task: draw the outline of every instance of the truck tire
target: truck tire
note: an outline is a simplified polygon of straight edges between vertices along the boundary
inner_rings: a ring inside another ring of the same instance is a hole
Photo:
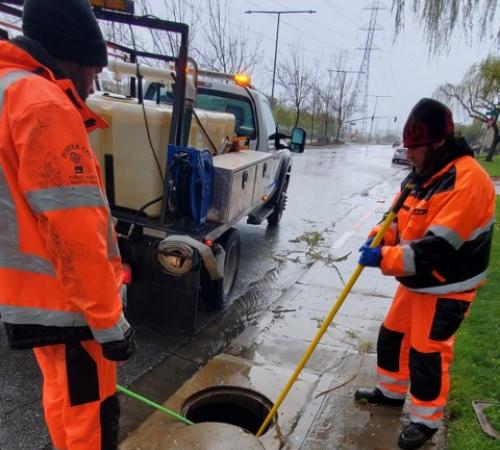
[[[238,229],[231,228],[222,235],[218,242],[223,248],[225,252],[224,267],[224,278],[221,280],[210,281],[208,284],[208,291],[205,296],[208,308],[214,310],[221,310],[226,307],[235,284],[239,268],[240,252],[240,241]]]
[[[286,173],[283,187],[274,207],[274,209],[267,219],[269,227],[275,227],[279,225],[284,211],[286,207],[287,197],[287,190],[289,182],[290,174]]]

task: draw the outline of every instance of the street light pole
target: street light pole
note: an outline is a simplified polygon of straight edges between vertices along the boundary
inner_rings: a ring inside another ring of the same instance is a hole
[[[346,70],[332,69],[328,69],[326,70],[330,73],[330,77],[332,72],[341,73],[343,74],[340,90],[340,96],[338,112],[339,117],[338,118],[339,126],[338,124],[336,140],[338,141],[340,134],[340,129],[342,121],[341,122],[342,107],[344,88],[347,73],[364,73],[364,71],[352,71]]]
[[[275,48],[273,68],[272,88],[271,97],[272,102],[272,106],[274,106],[275,102],[274,92],[277,61],[278,40],[279,34],[280,18],[282,14],[301,14],[305,13],[310,14],[316,13],[316,11],[310,10],[282,10],[278,11],[258,10],[249,10],[244,12],[247,14],[273,14],[277,15],[277,24],[276,33]]]
[[[378,98],[389,98],[393,96],[383,95],[369,95],[369,97],[374,97],[376,98],[375,102],[374,109],[373,113],[371,117],[371,122],[369,134],[368,143],[372,142],[371,141],[372,132],[375,116],[378,100]]]

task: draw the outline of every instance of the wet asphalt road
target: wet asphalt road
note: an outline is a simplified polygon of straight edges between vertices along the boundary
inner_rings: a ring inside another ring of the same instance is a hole
[[[305,153],[294,156],[287,208],[279,229],[268,229],[265,225],[255,226],[242,223],[237,226],[240,232],[242,251],[239,277],[233,293],[234,302],[226,312],[215,314],[204,313],[203,321],[207,324],[197,337],[191,338],[166,331],[137,330],[138,352],[126,365],[120,368],[120,382],[161,403],[168,396],[213,355],[217,353],[274,301],[318,258],[328,261],[345,256],[342,251],[355,223],[350,219],[363,213],[366,220],[378,221],[384,211],[376,203],[391,196],[408,170],[403,166],[391,165],[392,149],[388,146],[352,146],[347,147],[306,149]],[[50,448],[40,404],[40,377],[31,352],[11,352],[7,350],[2,329],[0,336],[0,450],[38,450]],[[133,401],[123,400],[122,436],[128,434],[150,411]]]

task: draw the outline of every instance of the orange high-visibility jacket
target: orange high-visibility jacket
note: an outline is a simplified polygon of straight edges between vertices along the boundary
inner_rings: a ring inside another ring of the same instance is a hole
[[[105,127],[106,123],[88,109],[79,97],[71,81],[56,79],[53,73],[25,51],[8,42],[0,42],[0,312],[3,322],[20,326],[71,327],[89,326],[96,341],[103,343],[120,340],[129,326],[123,316],[119,292],[122,277],[120,257],[98,163],[89,144],[87,132],[97,127]]]
[[[489,176],[472,156],[465,155],[458,157],[447,164],[422,185],[417,187],[406,200],[397,217],[397,222],[386,234],[382,248],[381,271],[387,275],[394,275],[405,286],[415,292],[438,294],[443,294],[468,291],[476,288],[484,282],[491,248],[495,209],[495,189]]]

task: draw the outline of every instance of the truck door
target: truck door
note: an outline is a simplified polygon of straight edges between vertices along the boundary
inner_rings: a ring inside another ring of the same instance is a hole
[[[274,179],[277,180],[278,176],[278,170],[280,167],[280,163],[283,158],[283,153],[289,151],[285,150],[276,150],[274,138],[269,138],[276,133],[277,126],[272,113],[271,107],[267,99],[262,95],[255,95],[255,100],[259,103],[260,125],[259,134],[260,150],[269,152],[273,154],[273,163],[271,169]]]

